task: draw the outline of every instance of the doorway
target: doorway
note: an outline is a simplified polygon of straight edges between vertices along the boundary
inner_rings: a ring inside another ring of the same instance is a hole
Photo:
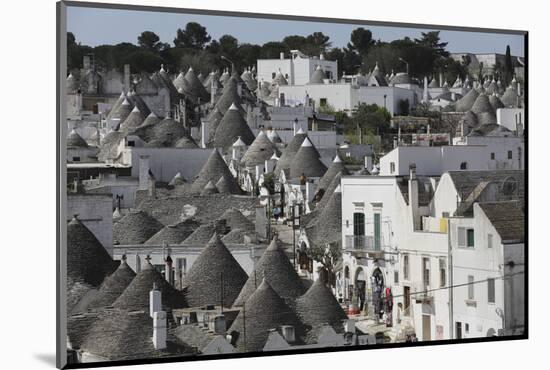
[[[404,286],[404,294],[403,292],[404,298],[404,314],[405,316],[409,316],[410,314],[410,287],[408,286]]]
[[[456,339],[462,339],[462,323],[460,322],[456,322]]]
[[[430,341],[431,339],[431,315],[422,315],[422,340],[425,341]]]

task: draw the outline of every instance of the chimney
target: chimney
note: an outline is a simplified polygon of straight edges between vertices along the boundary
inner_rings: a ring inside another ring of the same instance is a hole
[[[211,99],[210,103],[213,107],[215,103],[215,97],[217,93],[217,89],[218,87],[216,82],[214,78],[212,78],[211,81]]]
[[[305,193],[307,201],[310,202],[312,201],[315,195],[314,189],[314,185],[312,182],[308,181],[306,181],[305,185],[306,195]]]
[[[152,318],[154,317],[154,313],[162,310],[161,291],[157,289],[156,283],[153,283],[153,288],[150,292],[150,302],[149,309],[150,317]]]
[[[201,121],[201,148],[206,148],[207,143],[209,135],[208,124],[207,124],[203,121]]]
[[[426,75],[424,78],[423,99],[421,100],[425,103],[429,102],[428,101],[428,79]]]
[[[170,255],[169,253],[165,260],[165,278],[168,283],[173,286],[174,284],[172,270],[173,261]]]
[[[418,214],[419,212],[418,191],[418,180],[416,174],[416,164],[411,164],[409,168],[409,172],[410,174],[408,188],[409,205],[411,210],[411,214],[413,223],[413,230],[420,230],[420,218]]]
[[[279,96],[279,103],[281,107],[285,106],[285,97],[284,93],[280,93]]]
[[[394,149],[398,147],[398,141],[397,137],[394,137],[393,140],[393,147]]]
[[[367,155],[369,156],[365,156],[365,167],[369,173],[371,173],[373,168],[373,160],[372,155]]]
[[[147,190],[148,188],[149,181],[150,161],[150,156],[148,155],[141,155],[139,161],[139,190]]]
[[[284,52],[280,52],[280,59],[283,60],[285,59],[285,55]]]
[[[320,60],[324,60],[325,58],[323,53],[321,53],[319,57]]]
[[[348,320],[344,320],[344,328],[346,333],[355,333],[355,321],[351,319],[346,319]]]
[[[166,349],[167,331],[167,316],[165,311],[158,311],[153,314],[153,340],[154,348],[157,350]]]
[[[136,268],[135,272],[138,273],[141,271],[141,260],[139,255],[137,253],[135,257],[136,261]]]
[[[148,187],[148,193],[149,197],[154,198],[156,198],[156,180],[152,172],[149,169],[148,180],[149,178]]]
[[[281,328],[282,335],[286,342],[290,344],[295,342],[295,330],[294,326],[288,325],[282,325]]]
[[[442,87],[443,87],[443,75],[440,71],[439,76],[439,86]]]
[[[130,91],[130,65],[128,64],[124,64],[124,88],[126,92]]]

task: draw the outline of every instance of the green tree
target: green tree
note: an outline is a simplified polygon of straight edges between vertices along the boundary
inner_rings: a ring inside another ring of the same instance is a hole
[[[160,40],[159,36],[154,33],[155,32],[147,31],[143,31],[139,37],[138,35],[138,45],[143,48],[147,50],[153,51],[157,51],[161,49],[163,45],[163,44],[159,42]]]
[[[440,37],[440,31],[431,31],[429,32],[421,32],[421,39],[415,39],[415,43],[429,47],[435,51],[438,55],[444,57],[448,57],[449,53],[445,49],[448,44],[447,42],[441,42]]]
[[[308,41],[307,41],[306,37],[297,35],[286,36],[282,41],[282,43],[286,45],[286,47],[290,50],[303,50],[305,45],[307,45]]]
[[[374,46],[374,41],[372,38],[372,32],[369,30],[361,27],[352,31],[350,38],[350,43],[348,43],[348,49],[356,51],[361,55],[366,55],[373,44]]]
[[[304,52],[309,55],[318,55],[327,51],[327,49],[331,47],[331,42],[329,41],[330,37],[325,35],[321,32],[315,32],[307,36],[306,39],[307,43],[306,43]]]
[[[513,77],[514,70],[513,68],[513,64],[511,55],[510,46],[508,45],[507,44],[505,56],[505,62],[503,78],[506,87],[510,83]]]
[[[207,32],[206,28],[195,22],[190,22],[186,24],[185,29],[178,29],[176,33],[176,38],[174,39],[174,43],[175,47],[182,47],[196,49],[200,49],[204,48],[207,43],[211,41],[211,36]]]

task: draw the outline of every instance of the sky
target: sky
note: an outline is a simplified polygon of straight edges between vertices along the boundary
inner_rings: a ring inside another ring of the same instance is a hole
[[[242,43],[262,44],[271,41],[280,41],[287,35],[300,35],[304,36],[320,31],[329,36],[333,47],[342,47],[347,45],[352,30],[362,26],[355,24],[326,23],[316,22],[260,19],[239,17],[202,15],[126,10],[72,7],[67,8],[67,30],[75,35],[77,42],[91,46],[124,42],[137,43],[137,38],[142,31],[153,31],[159,36],[161,41],[172,44],[178,28],[184,28],[188,22],[197,22],[204,26],[213,39],[218,39],[225,34],[229,34],[237,38]],[[491,53],[505,53],[506,46],[510,45],[512,55],[524,57],[524,40],[522,35],[456,31],[442,30],[440,34],[441,41],[448,42],[447,50],[451,52]],[[421,32],[430,31],[426,29],[362,25],[371,30],[374,40],[390,41],[408,36],[412,38],[418,38]]]

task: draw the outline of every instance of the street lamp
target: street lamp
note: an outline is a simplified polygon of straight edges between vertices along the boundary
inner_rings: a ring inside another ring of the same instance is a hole
[[[399,60],[400,61],[406,64],[406,72],[408,76],[409,72],[409,63],[400,57],[398,58]]]
[[[235,63],[228,58],[222,55],[221,58],[221,59],[225,60],[230,63],[231,63],[231,73],[232,75],[235,71]]]

